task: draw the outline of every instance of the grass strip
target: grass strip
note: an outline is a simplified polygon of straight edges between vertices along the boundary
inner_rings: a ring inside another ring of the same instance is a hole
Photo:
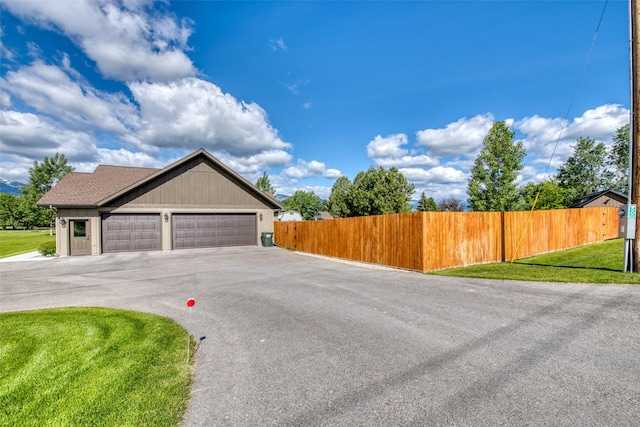
[[[589,245],[517,260],[513,262],[494,263],[449,269],[430,273],[435,275],[494,279],[578,283],[627,284],[640,284],[640,273],[622,273],[624,253],[624,239],[615,239]]]
[[[0,258],[22,254],[38,250],[38,247],[45,242],[55,242],[55,236],[50,236],[50,231],[48,230],[29,231],[23,230],[0,230]]]
[[[13,426],[67,425],[80,426],[173,426],[180,424],[186,409],[191,385],[191,369],[185,362],[187,331],[172,320],[151,314],[102,308],[65,308],[0,314],[0,425]]]

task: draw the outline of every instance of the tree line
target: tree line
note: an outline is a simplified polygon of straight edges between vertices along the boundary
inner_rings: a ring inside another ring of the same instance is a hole
[[[553,176],[540,183],[530,182],[523,186],[518,186],[517,177],[523,166],[526,151],[521,141],[514,141],[515,134],[504,121],[496,121],[484,139],[482,147],[473,164],[467,190],[468,200],[464,201],[451,196],[437,202],[422,191],[418,201],[416,211],[514,211],[531,209],[536,200],[535,209],[557,209],[569,207],[576,198],[592,193],[609,189],[626,192],[628,185],[629,157],[629,125],[621,126],[613,136],[613,144],[608,150],[605,144],[588,137],[578,137],[572,154]],[[396,167],[387,168],[380,166],[359,172],[352,182],[345,176],[339,177],[333,185],[328,199],[322,200],[312,191],[299,190],[282,202],[285,209],[300,212],[304,220],[313,219],[318,212],[327,211],[337,218],[412,212],[411,202],[415,188]],[[56,153],[52,158],[47,157],[41,162],[35,161],[29,171],[29,179],[19,195],[0,193],[0,223],[3,228],[29,228],[51,225],[55,218],[55,208],[38,207],[34,204],[62,177],[73,170],[64,154]],[[275,192],[266,172],[256,181],[256,186],[264,191]]]
[[[530,210],[535,203],[535,210],[568,208],[576,198],[592,193],[609,189],[626,192],[628,185],[629,155],[629,124],[619,128],[613,136],[613,144],[608,150],[604,144],[588,137],[577,138],[573,153],[553,176],[540,183],[531,182],[519,187],[517,181],[518,173],[522,170],[526,151],[521,141],[514,141],[515,134],[504,121],[496,121],[484,139],[481,150],[474,162],[467,188],[468,199],[464,201],[453,197],[445,198],[437,202],[422,191],[415,211],[507,211]],[[285,209],[300,212],[304,220],[312,220],[319,211],[327,211],[337,218],[411,212],[411,201],[415,188],[396,167],[387,169],[382,166],[358,173],[352,183],[346,176],[339,177],[333,185],[328,199],[322,200],[312,191],[299,190],[282,202]],[[256,185],[263,190],[274,192],[265,172]]]

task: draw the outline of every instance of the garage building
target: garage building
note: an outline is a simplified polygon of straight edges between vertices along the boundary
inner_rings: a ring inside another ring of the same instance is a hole
[[[56,234],[57,254],[61,256],[120,252],[259,245],[262,232],[273,232],[274,215],[283,208],[270,193],[263,192],[204,150],[200,150],[162,169],[99,165],[92,173],[70,172],[37,202],[37,206],[56,207]]]

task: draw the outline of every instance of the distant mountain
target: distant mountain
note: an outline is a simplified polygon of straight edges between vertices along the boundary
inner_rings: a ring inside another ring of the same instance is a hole
[[[0,193],[7,193],[16,195],[20,195],[20,188],[25,186],[26,184],[14,181],[12,181],[0,178]]]
[[[282,201],[292,196],[288,195],[275,193],[275,197],[278,201],[278,202],[282,203]]]

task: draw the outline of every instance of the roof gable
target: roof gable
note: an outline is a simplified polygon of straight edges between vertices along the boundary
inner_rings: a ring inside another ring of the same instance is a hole
[[[583,207],[603,196],[609,197],[620,202],[620,203],[627,204],[627,195],[615,190],[608,189],[603,191],[593,193],[574,199],[572,203],[571,207],[576,208]]]
[[[282,209],[281,205],[273,196],[262,191],[211,155],[202,148],[162,169],[120,167],[99,165],[93,173],[69,173],[37,203],[41,206],[69,207],[74,206],[92,207],[109,206],[124,203],[139,194],[173,178],[190,165],[201,163],[205,161],[252,197],[272,209]]]
[[[95,206],[103,199],[118,191],[139,181],[158,171],[159,169],[100,165],[91,173],[69,172],[36,203],[40,206]]]

